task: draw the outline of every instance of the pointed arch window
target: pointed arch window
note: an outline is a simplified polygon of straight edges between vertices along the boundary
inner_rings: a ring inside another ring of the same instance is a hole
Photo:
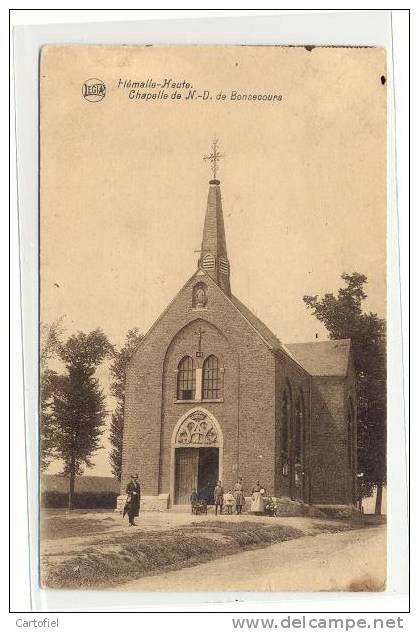
[[[289,394],[286,389],[283,393],[281,413],[281,419],[280,442],[281,450],[282,472],[283,476],[288,476],[289,472],[289,434],[290,422],[291,402]]]
[[[215,355],[210,355],[205,361],[203,367],[203,384],[202,395],[203,399],[220,399],[221,395],[221,377],[218,359]]]
[[[353,401],[349,400],[348,412],[347,417],[347,451],[348,469],[352,474],[354,463],[354,450],[353,452],[354,435],[353,422],[354,424],[353,415],[353,407],[352,402]]]
[[[189,356],[184,356],[178,365],[177,382],[177,400],[194,400],[195,396],[196,379],[195,364],[193,358]]]
[[[347,465],[351,483],[350,486],[353,505],[356,504],[358,494],[357,489],[356,469],[357,465],[356,442],[356,418],[352,398],[349,398],[348,406],[347,419]]]
[[[302,396],[300,392],[297,399],[295,409],[295,440],[294,444],[295,446],[295,482],[297,486],[302,486],[304,450],[304,408]]]

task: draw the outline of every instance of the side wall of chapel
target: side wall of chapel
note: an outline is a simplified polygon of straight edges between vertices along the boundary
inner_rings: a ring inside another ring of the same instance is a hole
[[[276,357],[275,380],[276,385],[275,408],[275,477],[274,492],[276,496],[294,497],[298,496],[308,500],[309,468],[309,436],[310,414],[310,377],[308,373],[284,354],[277,353]],[[299,494],[296,488],[294,467],[296,438],[296,423],[297,401],[300,396],[302,403],[302,423],[301,434],[303,470],[302,487]],[[283,398],[285,392],[289,398],[288,443],[286,449],[281,443],[281,427],[284,422],[283,415]],[[282,453],[287,449],[289,460],[288,473],[284,475]]]
[[[348,390],[352,388],[352,380],[347,377],[325,377],[312,377],[312,412],[311,435],[311,502],[321,504],[333,503],[338,504],[352,504],[353,500],[352,488],[355,475],[354,464],[350,465],[348,457]],[[357,440],[355,435],[351,441]]]
[[[345,381],[345,397],[347,428],[347,441],[351,443],[350,450],[347,448],[348,459],[347,460],[347,479],[348,495],[351,497],[353,504],[356,504],[358,497],[358,482],[357,475],[358,471],[357,452],[357,402],[356,379],[353,362],[351,356],[349,364],[347,378]]]

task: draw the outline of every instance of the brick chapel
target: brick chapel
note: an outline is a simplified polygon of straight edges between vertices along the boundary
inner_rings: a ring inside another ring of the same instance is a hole
[[[121,491],[122,495],[132,473],[138,473],[142,491],[142,509],[167,509],[188,503],[192,489],[212,487],[221,479],[225,489],[233,487],[239,475],[242,479],[247,497],[256,481],[260,481],[268,494],[277,498],[312,505],[353,505],[356,501],[356,404],[354,374],[349,340],[331,340],[292,344],[284,343],[231,292],[230,265],[225,236],[220,181],[215,177],[210,181],[200,254],[197,269],[152,326],[134,354],[127,368]]]

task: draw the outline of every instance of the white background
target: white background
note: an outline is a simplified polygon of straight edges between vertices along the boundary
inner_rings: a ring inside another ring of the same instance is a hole
[[[26,499],[26,472],[25,467],[20,328],[19,284],[19,259],[17,233],[16,188],[13,172],[15,168],[12,138],[11,225],[11,259],[12,273],[11,296],[11,387],[12,469],[11,512],[13,534],[12,545],[12,598],[11,608],[14,612],[30,610],[27,534]],[[404,358],[405,362],[405,376],[407,380],[408,342],[408,135],[408,12],[395,10],[393,14],[394,56],[395,69],[398,191],[400,254]],[[59,614],[60,629],[100,627],[106,630],[118,625],[155,626],[159,629],[181,626],[185,629],[222,627],[228,630],[232,629],[230,615],[216,614],[196,617],[192,615],[142,615],[131,621],[126,620],[130,615],[90,614]],[[157,13],[161,18],[163,12],[121,11],[93,10],[83,11],[13,10],[12,19],[14,24],[37,24],[137,19],[152,18]],[[17,614],[7,614],[7,521],[6,498],[7,462],[4,457],[1,461],[4,495],[4,505],[2,525],[2,541],[4,548],[2,571],[5,575],[1,593],[2,601],[0,616],[3,629],[15,629]],[[224,609],[241,611],[250,610],[307,610],[325,611],[350,607],[342,602],[331,604],[330,600],[320,602],[317,598],[315,603],[282,603],[277,606],[260,603],[224,607]],[[7,269],[7,233],[6,206],[0,218],[3,223],[0,237],[5,242],[0,249],[2,260],[0,268],[4,277]],[[190,13],[195,16],[237,14],[237,10],[226,11],[209,11],[176,12],[178,17],[185,17]],[[2,63],[7,59],[6,15],[3,9]],[[416,42],[416,15],[412,14],[412,59],[418,54]],[[351,602],[351,608],[363,612],[371,610],[371,603],[366,603],[363,594],[359,603]],[[1,173],[4,178],[2,192],[7,190],[6,173],[7,159],[4,153]],[[412,586],[412,606],[414,610],[418,592],[414,574]],[[6,336],[7,327],[5,310],[2,310],[2,334]],[[415,629],[413,618],[405,615],[406,629]],[[2,121],[6,121],[6,101],[4,88],[2,104]],[[417,544],[413,540],[412,559],[417,559]],[[388,596],[388,606],[381,601],[378,607],[388,610],[392,598]],[[412,104],[416,103],[415,96],[417,89],[414,81],[412,88]],[[415,190],[412,207],[414,216],[417,205],[417,194]],[[414,426],[412,432],[413,445],[416,445],[417,432]],[[189,608],[184,605],[175,609],[200,610],[196,606]],[[415,234],[416,217],[413,216],[412,234]],[[3,361],[6,357],[6,338],[3,345]],[[263,13],[274,13],[279,11],[267,9]],[[417,125],[412,121],[413,132],[417,131]],[[8,283],[4,278],[4,293]],[[7,384],[5,372],[2,383]],[[6,425],[6,413],[2,421]],[[251,12],[243,10],[240,15]],[[6,78],[6,67],[2,76]]]

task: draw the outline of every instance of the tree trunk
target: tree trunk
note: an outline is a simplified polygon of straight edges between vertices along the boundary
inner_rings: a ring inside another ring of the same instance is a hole
[[[383,485],[378,483],[377,488],[377,492],[375,506],[375,515],[381,515],[382,505],[382,501]]]
[[[72,458],[71,461],[70,471],[69,478],[69,488],[68,505],[68,509],[70,512],[73,508],[73,502],[75,487],[75,459]]]

